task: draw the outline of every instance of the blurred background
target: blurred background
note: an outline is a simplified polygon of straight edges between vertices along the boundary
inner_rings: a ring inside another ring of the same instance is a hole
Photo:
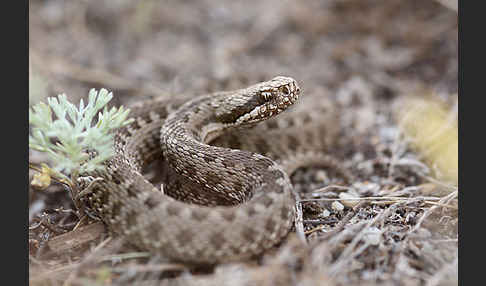
[[[90,87],[104,87],[113,91],[118,99],[124,101],[121,97],[135,95],[155,96],[161,93],[199,93],[242,86],[281,74],[296,78],[307,92],[328,88],[334,94],[348,82],[358,80],[366,83],[374,97],[393,98],[398,95],[429,89],[446,97],[457,92],[457,13],[434,1],[373,0],[369,1],[311,1],[304,4],[298,1],[155,1],[151,0],[135,1],[40,1],[30,1],[29,20],[29,47],[31,80],[42,88],[32,88],[31,103],[43,96],[41,90],[51,96],[65,91],[70,97],[85,95]]]

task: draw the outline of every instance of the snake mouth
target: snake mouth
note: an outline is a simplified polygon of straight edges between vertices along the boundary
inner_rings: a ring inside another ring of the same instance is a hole
[[[255,95],[255,100],[252,102],[259,102],[256,106],[249,111],[240,116],[235,122],[241,124],[253,123],[268,119],[282,112],[295,103],[300,96],[300,88],[294,79],[287,77],[279,76],[266,83],[268,84],[260,89]]]

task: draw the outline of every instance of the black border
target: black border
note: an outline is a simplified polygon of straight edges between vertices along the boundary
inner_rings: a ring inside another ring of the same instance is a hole
[[[28,209],[28,107],[28,88],[29,80],[28,73],[29,59],[28,52],[29,36],[28,32],[29,14],[29,1],[11,1],[4,6],[1,17],[2,53],[3,57],[2,66],[4,73],[2,77],[3,90],[1,99],[2,109],[1,116],[3,124],[2,156],[3,173],[0,215],[2,220],[2,254],[4,264],[2,274],[2,284],[11,285],[28,285],[29,281],[28,262]]]

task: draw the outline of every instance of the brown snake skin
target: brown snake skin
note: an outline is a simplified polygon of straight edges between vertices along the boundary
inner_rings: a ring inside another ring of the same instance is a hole
[[[295,212],[295,198],[288,175],[297,168],[308,163],[321,164],[326,158],[320,151],[323,139],[329,134],[315,135],[315,130],[320,128],[313,114],[324,120],[323,111],[318,103],[314,106],[317,112],[295,111],[261,123],[250,129],[237,127],[250,127],[283,111],[294,103],[300,95],[300,88],[292,78],[279,76],[269,81],[259,83],[240,90],[214,93],[193,98],[181,97],[155,99],[132,106],[130,116],[136,119],[134,123],[117,131],[115,138],[115,156],[107,165],[107,171],[82,175],[86,178],[101,177],[85,200],[91,212],[102,219],[114,233],[120,234],[130,242],[141,248],[164,256],[171,260],[189,263],[218,263],[245,259],[259,254],[280,242],[292,228]],[[155,160],[162,160],[166,164],[167,174],[164,181],[163,193],[142,175],[142,170]],[[280,124],[286,127],[284,131],[278,129]]]

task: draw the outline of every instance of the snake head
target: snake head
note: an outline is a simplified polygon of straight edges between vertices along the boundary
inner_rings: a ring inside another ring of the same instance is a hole
[[[252,95],[251,99],[248,101],[247,112],[239,117],[236,122],[240,124],[247,124],[254,123],[265,120],[282,112],[296,102],[300,95],[300,88],[295,80],[289,77],[277,76],[271,80],[257,84],[248,88],[248,89]]]

